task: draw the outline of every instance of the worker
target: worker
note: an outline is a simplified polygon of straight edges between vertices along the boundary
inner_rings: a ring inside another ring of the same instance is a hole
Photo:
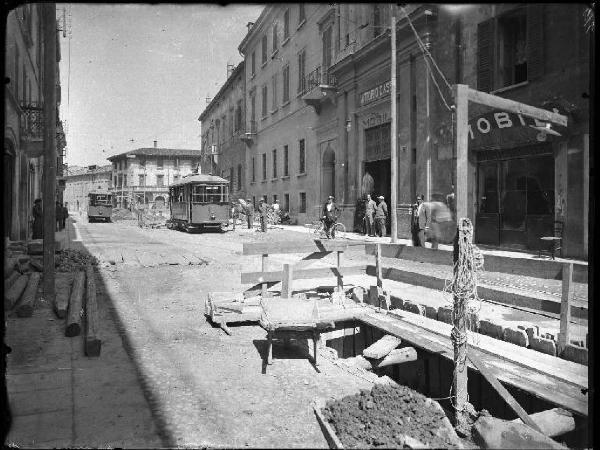
[[[381,195],[376,198],[380,201],[379,202],[376,207],[374,219],[375,219],[376,230],[376,234],[381,237],[385,237],[387,233],[386,232],[386,224],[388,213],[387,205],[384,200],[384,196]]]
[[[247,200],[246,198],[246,207],[245,212],[247,220],[248,229],[250,229],[253,227],[254,217],[254,206],[252,201],[249,197]]]
[[[264,199],[265,198],[261,198],[259,202],[259,210],[260,214],[261,230],[263,232],[267,232],[267,228],[268,208],[267,204]]]

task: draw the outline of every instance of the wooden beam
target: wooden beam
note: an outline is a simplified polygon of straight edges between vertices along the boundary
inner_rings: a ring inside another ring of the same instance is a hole
[[[33,313],[36,296],[41,276],[40,272],[33,272],[29,277],[29,281],[25,290],[23,294],[20,302],[17,307],[16,312],[18,317],[31,317]]]
[[[71,292],[67,317],[67,325],[65,331],[65,336],[70,337],[78,336],[81,331],[82,312],[83,302],[83,297],[85,286],[85,272],[81,271],[75,275]]]
[[[337,277],[337,284],[338,292],[344,293],[343,292],[343,277],[341,269],[342,269],[341,264],[342,263],[343,251],[337,251],[337,264],[336,266],[338,274]]]
[[[261,259],[261,268],[264,273],[267,270],[268,254],[263,253]],[[261,295],[263,298],[266,297],[267,291],[267,285],[264,281],[261,284]]]
[[[382,268],[381,255],[381,244],[376,244],[375,247],[376,269],[377,286],[383,288]]]
[[[297,271],[294,272],[294,279],[304,279],[338,277],[341,271],[341,276],[358,275],[363,275],[367,273],[367,266],[352,266],[350,267],[342,267],[340,271],[335,267],[329,267],[309,269]],[[284,275],[283,271],[276,271],[272,272],[249,272],[241,274],[241,284],[256,283],[261,283],[278,282],[282,281]]]
[[[573,273],[573,264],[569,263],[564,263],[562,269],[563,276],[562,285],[562,293],[560,315],[560,331],[558,337],[558,346],[557,350],[559,357],[569,343],[570,345],[570,333],[571,311],[571,304],[573,297],[573,285],[572,281]]]
[[[84,351],[86,356],[90,357],[95,357],[100,356],[101,348],[101,341],[99,337],[99,315],[96,294],[96,287],[94,270],[92,266],[88,265],[86,269],[87,286],[86,293],[86,299],[85,312],[86,318],[85,325],[85,342]]]
[[[469,190],[468,177],[469,166],[468,157],[468,85],[458,84],[454,86],[455,110],[456,120],[455,124],[456,148],[456,210],[456,217],[468,217],[469,208],[468,201],[468,188]]]
[[[28,275],[20,275],[8,290],[4,293],[4,302],[5,312],[13,308],[13,307],[20,298],[27,285],[28,281]]]
[[[468,353],[468,357],[473,363],[484,377],[492,386],[524,423],[537,431],[542,432],[539,426],[531,419],[527,413],[514,398],[498,380],[479,358],[470,352]]]
[[[575,420],[572,414],[567,410],[560,408],[554,408],[552,409],[528,415],[538,426],[542,432],[544,434],[549,437],[559,436],[572,431],[575,430]],[[523,422],[518,418],[511,422]]]
[[[457,85],[466,87],[468,94],[468,100],[475,103],[497,109],[518,114],[540,120],[550,122],[567,127],[567,117],[558,113],[552,112],[526,104],[469,88],[464,85]]]
[[[291,297],[292,293],[293,273],[293,267],[289,264],[283,264],[283,274],[281,294],[281,298],[287,299]]]
[[[380,339],[363,350],[363,356],[372,359],[380,359],[384,357],[397,347],[401,343],[401,339],[397,337],[390,335],[386,334]]]
[[[377,366],[379,368],[388,366],[417,360],[417,355],[416,350],[412,347],[403,347],[405,348],[396,349],[392,350]]]
[[[347,242],[331,240],[320,240],[317,239],[305,242],[282,242],[260,243],[243,243],[243,255],[275,254],[304,253],[342,251],[346,250],[348,246],[357,246],[364,245],[364,242],[357,241],[355,242]]]

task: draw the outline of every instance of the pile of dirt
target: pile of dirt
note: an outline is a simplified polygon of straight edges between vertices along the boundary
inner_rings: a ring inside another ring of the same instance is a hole
[[[115,222],[126,220],[137,220],[137,216],[135,212],[133,212],[128,209],[120,209],[114,208],[112,212],[111,219],[114,223]]]
[[[457,448],[457,443],[453,436],[453,430],[448,430],[448,422],[442,408],[438,409],[427,397],[405,386],[375,385],[371,391],[363,390],[358,394],[334,401],[328,401],[323,411],[324,417],[334,428],[338,437],[345,448],[402,448],[405,442],[405,436],[415,439],[430,448]]]
[[[84,271],[87,265],[87,264],[96,265],[98,264],[98,260],[94,256],[79,250],[71,249],[69,248],[57,253],[55,257],[55,266],[57,272],[67,272]]]

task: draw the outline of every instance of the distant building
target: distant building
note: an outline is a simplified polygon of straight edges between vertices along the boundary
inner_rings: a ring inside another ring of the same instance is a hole
[[[115,206],[121,208],[137,207],[141,205],[146,208],[154,208],[162,211],[167,209],[168,199],[168,186],[182,177],[189,174],[200,165],[201,157],[201,151],[192,149],[180,149],[158,148],[155,140],[153,148],[140,148],[106,158],[112,162],[112,182],[110,190],[113,194],[113,201]]]
[[[246,179],[245,175],[246,157],[246,146],[242,140],[250,129],[246,129],[245,112],[245,81],[244,62],[242,62],[230,72],[227,80],[199,117],[202,131],[202,157],[201,172],[217,175],[230,180],[230,192],[233,198],[241,198],[246,196]]]
[[[112,174],[112,165],[99,166],[80,167],[74,166],[67,168],[64,175],[65,183],[65,188],[63,194],[63,202],[67,202],[69,211],[87,211],[87,197],[90,191],[99,189],[104,190],[109,190],[111,186]]]

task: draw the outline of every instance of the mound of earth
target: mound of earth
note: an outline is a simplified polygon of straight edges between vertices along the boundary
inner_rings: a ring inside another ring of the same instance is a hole
[[[405,436],[415,439],[430,448],[458,448],[454,432],[448,426],[448,422],[442,409],[435,406],[433,402],[423,395],[405,386],[375,385],[371,391],[363,390],[358,394],[334,401],[328,401],[322,412],[325,418],[334,428],[338,437],[345,448],[402,448],[405,442]]]

